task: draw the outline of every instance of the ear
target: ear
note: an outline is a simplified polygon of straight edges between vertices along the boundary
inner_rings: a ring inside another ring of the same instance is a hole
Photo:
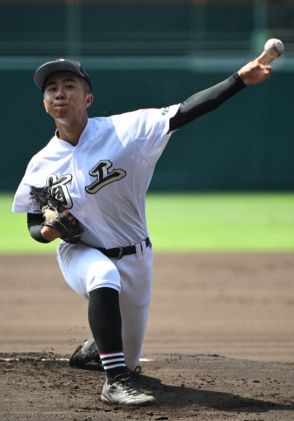
[[[87,94],[86,101],[86,108],[88,108],[92,105],[94,98],[92,93],[88,93],[90,94]]]
[[[44,107],[47,113],[48,113],[48,109],[47,108],[45,99],[44,98],[43,103]]]

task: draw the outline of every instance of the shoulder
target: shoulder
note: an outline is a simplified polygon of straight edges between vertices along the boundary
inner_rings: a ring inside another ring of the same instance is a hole
[[[50,146],[49,147],[51,141],[41,149],[34,154],[31,158],[29,164],[30,165],[34,164],[36,162],[40,159],[47,155],[48,151],[51,149]]]
[[[54,141],[54,136],[45,146],[33,155],[30,161],[30,163],[34,163],[49,156],[53,154],[55,150],[55,147],[56,141]]]
[[[154,118],[159,115],[165,115],[165,108],[143,108],[140,109],[128,111],[121,113],[103,117],[93,117],[89,118],[89,123],[90,127],[94,129],[98,127],[116,125],[117,123],[122,124],[129,125],[136,121],[146,119],[150,117],[150,116],[154,116]]]
[[[128,112],[110,117],[114,120],[122,120],[126,121],[141,120],[141,121],[148,120],[159,121],[163,119],[168,118],[175,113],[178,109],[180,104],[176,104],[171,106],[158,108],[144,108],[133,111]]]
[[[60,147],[55,135],[45,146],[32,156],[27,166],[26,173],[33,173],[46,171],[47,167],[62,160],[64,153]]]
[[[132,111],[128,111],[124,113],[113,115],[110,118],[113,125],[116,126],[118,125],[124,127],[128,127],[142,123],[147,120],[150,116],[150,113],[154,113],[154,109],[140,109]]]
[[[101,132],[101,130],[105,129],[113,125],[112,118],[112,116],[104,116],[102,117],[92,117],[88,119],[88,125],[89,133],[97,132],[97,131]]]

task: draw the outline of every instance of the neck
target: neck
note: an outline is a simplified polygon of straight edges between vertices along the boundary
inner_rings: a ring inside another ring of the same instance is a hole
[[[75,121],[71,122],[63,120],[55,120],[56,127],[58,132],[58,137],[74,146],[78,144],[81,135],[86,125],[88,120],[87,116],[84,117],[82,121]]]

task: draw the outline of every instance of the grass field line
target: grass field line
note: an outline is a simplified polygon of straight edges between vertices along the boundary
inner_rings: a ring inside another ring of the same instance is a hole
[[[294,193],[253,193],[223,194],[219,193],[211,194],[188,193],[182,194],[151,193],[147,195],[146,210],[149,229],[155,251],[165,252],[224,251],[294,251]],[[31,239],[27,231],[25,214],[12,214],[11,209],[13,194],[0,194],[0,225],[1,229],[0,254],[27,253],[54,253],[57,243],[47,244],[40,244]]]

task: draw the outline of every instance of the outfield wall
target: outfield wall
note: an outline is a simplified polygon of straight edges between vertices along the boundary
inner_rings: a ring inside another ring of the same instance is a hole
[[[151,187],[152,190],[194,190],[198,191],[229,190],[292,190],[294,186],[293,88],[294,84],[294,72],[278,67],[270,80],[257,87],[247,88],[232,98],[220,108],[183,128],[176,133],[159,161]],[[94,87],[95,101],[89,115],[109,115],[139,108],[159,107],[177,103],[199,90],[203,89],[223,79],[233,72],[247,57],[225,63],[217,60],[209,63],[199,57],[192,60],[175,58],[162,60],[126,59],[85,60],[85,64],[91,75]],[[35,59],[18,65],[17,60],[2,65],[0,75],[2,83],[1,95],[2,162],[0,172],[0,190],[7,191],[14,190],[22,175],[29,158],[47,142],[53,133],[54,129],[53,121],[43,110],[41,94],[34,85],[32,79],[33,70],[43,59]]]
[[[13,191],[18,184],[30,157],[48,141],[54,130],[53,123],[42,108],[42,97],[32,82],[33,70],[43,62],[58,57],[79,58],[91,75],[96,99],[89,115],[109,115],[139,108],[160,107],[180,102],[192,94],[224,79],[261,51],[267,37],[281,37],[285,43],[287,54],[274,65],[274,74],[271,80],[255,88],[246,89],[217,110],[182,129],[175,134],[158,164],[151,186],[151,190],[193,190],[197,191],[238,190],[294,190],[293,106],[294,52],[294,4],[290,1],[269,2],[245,0],[239,1],[139,0],[82,0],[78,1],[60,0],[0,0],[0,63],[1,91],[0,110],[1,120],[2,162],[0,168],[0,191]]]

